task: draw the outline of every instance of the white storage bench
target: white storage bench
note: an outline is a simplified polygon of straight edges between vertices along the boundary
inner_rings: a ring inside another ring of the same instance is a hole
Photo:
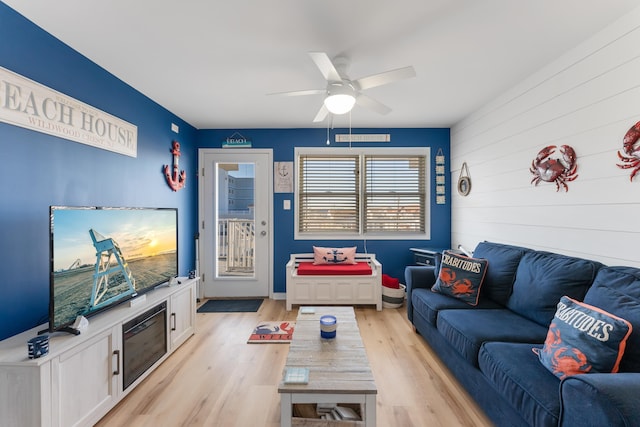
[[[371,272],[366,274],[350,274],[346,275],[334,274],[323,275],[320,267],[316,270],[318,274],[308,275],[298,275],[298,268],[301,263],[313,263],[314,253],[303,253],[299,254],[291,254],[290,259],[286,266],[286,310],[290,311],[293,304],[304,305],[357,305],[374,304],[379,312],[382,308],[382,264],[376,260],[375,254],[367,254],[357,253],[354,260],[359,263],[366,263],[370,268]],[[328,268],[337,266],[329,265]]]

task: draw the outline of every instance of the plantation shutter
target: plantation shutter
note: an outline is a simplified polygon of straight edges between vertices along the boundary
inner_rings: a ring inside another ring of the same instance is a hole
[[[359,157],[355,155],[336,156],[308,155],[301,155],[299,162],[299,211],[299,232],[312,233],[334,232],[353,233],[359,233],[360,220],[358,215],[360,186],[359,181]]]
[[[425,232],[426,206],[425,175],[426,157],[421,155],[396,156],[392,155],[365,155],[364,200],[363,227],[365,233],[387,232],[398,233],[406,233]]]

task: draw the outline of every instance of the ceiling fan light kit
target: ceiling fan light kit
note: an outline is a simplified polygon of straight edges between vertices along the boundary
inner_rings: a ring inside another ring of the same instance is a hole
[[[355,99],[352,95],[338,94],[336,95],[329,95],[324,101],[327,108],[332,114],[340,115],[349,112],[353,107],[355,103]]]
[[[353,107],[355,105],[356,99],[354,95],[354,90],[350,84],[338,83],[331,83],[328,88],[327,92],[327,96],[324,101],[324,104],[329,111],[333,114],[340,115],[349,112]]]

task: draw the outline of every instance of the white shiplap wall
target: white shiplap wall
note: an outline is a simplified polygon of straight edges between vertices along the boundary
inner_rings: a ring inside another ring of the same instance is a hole
[[[452,245],[456,248],[460,244],[471,251],[482,240],[512,244],[598,260],[606,264],[640,266],[640,173],[630,182],[630,170],[619,169],[617,151],[622,149],[622,139],[631,126],[640,120],[640,7],[533,75],[502,96],[471,115],[453,127],[451,137],[452,217]],[[571,145],[577,153],[578,179],[568,183],[569,192],[557,191],[554,184],[542,182],[536,187],[530,183],[533,176],[529,171],[532,161],[544,146]],[[471,193],[465,198],[457,193],[457,182],[463,162],[467,163],[472,183]]]

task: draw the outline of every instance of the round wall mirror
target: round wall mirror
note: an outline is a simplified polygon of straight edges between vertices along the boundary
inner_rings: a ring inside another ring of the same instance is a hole
[[[465,161],[462,166],[458,182],[458,191],[461,196],[466,196],[470,193],[471,189],[471,180],[469,176],[468,166]]]
[[[470,178],[465,176],[466,177],[460,177],[458,181],[458,190],[459,194],[463,196],[467,196],[470,192],[471,188],[471,183]]]

